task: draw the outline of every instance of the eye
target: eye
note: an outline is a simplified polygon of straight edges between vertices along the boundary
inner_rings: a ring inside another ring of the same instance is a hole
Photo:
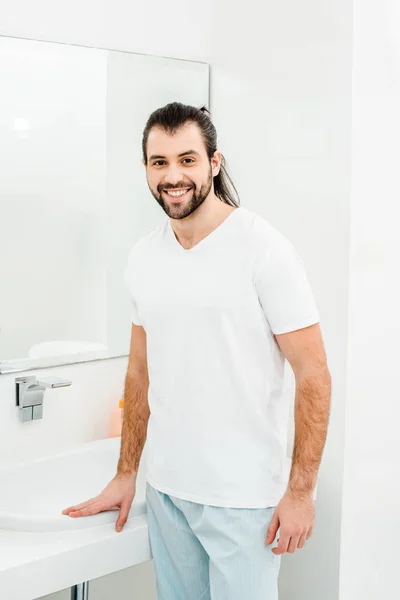
[[[161,160],[157,160],[159,161],[155,161],[153,164],[153,166],[161,166],[158,164],[162,163],[165,163],[165,161]]]
[[[190,163],[185,163],[188,164],[195,162],[192,158],[185,158],[184,161],[190,161]]]

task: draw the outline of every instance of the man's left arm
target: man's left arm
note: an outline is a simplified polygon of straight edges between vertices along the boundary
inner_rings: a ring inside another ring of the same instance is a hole
[[[296,384],[295,401],[295,436],[291,470],[287,491],[277,507],[269,527],[266,543],[271,544],[279,527],[280,533],[278,547],[271,550],[276,554],[287,552],[293,553],[298,548],[302,548],[312,532],[315,516],[314,502],[313,498],[320,464],[326,439],[330,412],[331,388],[331,380],[319,323],[308,327],[275,336],[277,343],[293,369]]]

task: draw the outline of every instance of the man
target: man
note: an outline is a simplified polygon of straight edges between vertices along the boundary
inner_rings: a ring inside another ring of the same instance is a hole
[[[152,113],[143,133],[143,160],[151,193],[169,218],[142,238],[132,247],[124,277],[133,302],[130,356],[125,385],[125,410],[117,475],[99,496],[62,512],[72,517],[87,516],[118,506],[117,532],[123,530],[135,493],[136,474],[147,434],[148,453],[146,498],[150,540],[160,600],[277,600],[281,554],[302,548],[314,529],[314,493],[328,426],[331,384],[316,306],[303,263],[290,241],[262,218],[239,205],[234,186],[226,172],[222,155],[217,149],[217,136],[208,111],[174,102]],[[290,478],[284,475],[288,405],[283,395],[283,373],[286,357],[295,374],[295,441]]]

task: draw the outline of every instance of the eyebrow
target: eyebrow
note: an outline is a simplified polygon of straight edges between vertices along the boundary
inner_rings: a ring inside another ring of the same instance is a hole
[[[178,157],[182,157],[187,155],[192,154],[199,156],[201,155],[197,152],[193,150],[188,150],[190,151],[186,151],[179,154]],[[166,157],[162,155],[153,155],[149,158],[149,162],[150,161],[157,159],[165,159]]]

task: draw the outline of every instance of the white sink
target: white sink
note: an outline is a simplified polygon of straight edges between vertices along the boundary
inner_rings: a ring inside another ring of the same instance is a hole
[[[0,469],[0,529],[28,532],[48,532],[74,530],[95,527],[116,521],[118,514],[117,510],[108,511],[87,517],[73,518],[62,514],[63,509],[98,495],[115,475],[118,461],[121,438],[109,438],[85,444],[69,452]],[[128,517],[130,518],[146,513],[145,489],[146,483],[144,462],[142,457],[136,484],[136,494]]]

